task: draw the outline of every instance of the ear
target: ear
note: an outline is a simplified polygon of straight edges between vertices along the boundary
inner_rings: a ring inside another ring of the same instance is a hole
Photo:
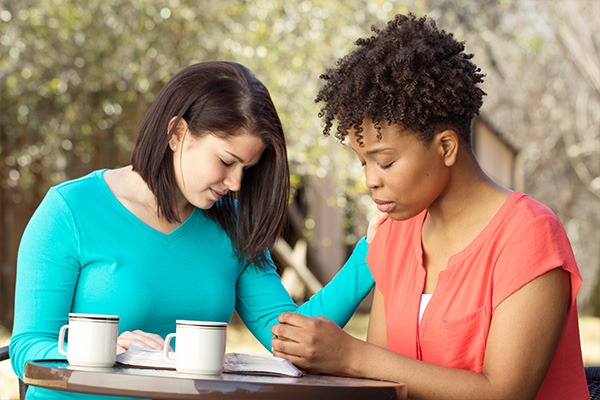
[[[437,134],[437,138],[439,145],[440,154],[443,158],[444,164],[448,167],[453,166],[456,162],[458,154],[460,140],[457,133],[453,130],[447,129]]]
[[[169,145],[173,151],[181,147],[181,143],[182,144],[186,134],[188,131],[188,125],[185,119],[181,118],[177,124],[169,140]],[[178,118],[177,116],[172,117],[168,124],[168,126],[166,134],[168,135],[173,129],[173,127]]]

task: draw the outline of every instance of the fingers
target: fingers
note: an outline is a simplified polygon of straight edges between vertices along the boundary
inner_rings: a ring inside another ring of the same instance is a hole
[[[311,369],[311,366],[309,362],[304,358],[299,356],[283,353],[278,351],[274,351],[273,356],[277,357],[284,358],[291,362],[296,366],[307,371]]]
[[[324,317],[308,317],[295,313],[287,312],[281,314],[278,319],[280,323],[279,325],[273,325],[271,328],[271,333],[280,338],[293,341],[310,341],[314,336],[318,335],[319,330],[323,323],[332,322]]]
[[[295,340],[295,338],[301,338],[304,336],[315,336],[324,325],[332,324],[336,325],[332,321],[322,316],[314,317],[308,317],[300,314],[289,312],[284,312],[278,317],[279,325],[274,325],[271,327],[271,331],[274,335],[287,338],[291,340]]]
[[[275,337],[271,341],[273,356],[284,358],[288,360],[297,366],[304,369],[311,369],[313,366],[311,361],[314,357],[314,355],[311,347],[304,344]]]
[[[283,357],[289,355],[300,356],[301,350],[298,345],[301,341],[306,343],[306,333],[302,327],[293,324],[304,319],[295,317],[299,314],[291,313],[283,313],[279,318],[281,324],[273,325],[271,328],[271,332],[274,336],[271,342],[273,355],[279,354],[278,356]]]
[[[379,212],[370,220],[369,225],[374,228],[378,228],[389,216],[387,213]]]
[[[132,332],[128,331],[124,332],[119,336],[118,341],[118,345],[125,349],[129,349],[130,344],[141,347],[158,350],[162,350],[164,345],[164,341],[162,337],[158,335],[141,331],[142,330],[136,330]]]
[[[279,315],[278,320],[281,324],[286,324],[300,327],[306,324],[310,321],[311,317],[307,317],[297,313],[289,312],[285,312]]]
[[[284,353],[279,352],[275,352],[274,351],[273,356],[282,358],[286,359],[291,362],[297,367],[303,369],[307,371],[311,369],[312,368],[310,364],[306,359],[302,357]]]
[[[278,337],[274,337],[271,341],[272,348],[274,356],[276,352],[277,353],[287,355],[301,356],[302,350],[300,347],[298,342],[296,342],[284,339]]]
[[[285,324],[300,328],[314,328],[320,323],[317,321],[331,321],[323,316],[313,317],[308,317],[297,313],[291,312],[285,312],[279,315],[278,320],[280,324]]]
[[[370,243],[373,239],[377,231],[383,222],[388,218],[388,214],[379,212],[378,214],[371,219],[368,226],[367,235],[367,242]]]
[[[280,324],[271,326],[271,333],[277,338],[288,341],[298,342],[303,333],[302,328],[288,324],[284,323]]]
[[[272,352],[274,356],[285,358],[302,368],[309,369],[314,366],[313,361],[318,359],[318,353],[320,353],[320,337],[324,333],[320,330],[330,324],[336,325],[325,317],[307,317],[293,313],[283,313],[279,319],[281,324],[272,326],[271,331],[274,336],[271,342]]]
[[[274,336],[271,342],[272,352],[274,356],[285,358],[301,368],[314,372],[342,372],[347,364],[345,350],[351,342],[352,337],[345,332],[332,321],[324,317],[306,317],[292,313],[287,313],[280,315],[280,321],[285,322],[274,326],[270,329]]]

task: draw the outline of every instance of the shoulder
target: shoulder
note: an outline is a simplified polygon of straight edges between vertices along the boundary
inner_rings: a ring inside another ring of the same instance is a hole
[[[92,208],[97,208],[102,207],[106,203],[110,204],[110,190],[106,184],[103,177],[104,170],[97,170],[79,178],[67,181],[53,187],[49,191],[46,197],[56,200],[57,197],[74,211],[77,210],[86,210]]]
[[[522,193],[517,192],[513,192],[507,201],[508,207],[505,208],[502,220],[499,224],[497,234],[505,237],[505,239],[514,242],[517,240],[526,242],[530,240],[540,243],[547,241],[556,244],[566,244],[570,247],[564,228],[560,220],[557,216],[550,208],[538,201]]]
[[[37,209],[34,215],[38,218],[42,216],[53,216],[53,218],[62,218],[68,214],[72,215],[74,211],[82,208],[86,209],[90,207],[98,207],[100,202],[97,200],[102,189],[101,182],[103,171],[95,171],[87,175],[73,180],[64,182],[50,188]]]
[[[66,198],[70,198],[80,196],[87,194],[89,196],[90,192],[99,190],[103,181],[103,177],[102,176],[105,170],[97,170],[79,178],[78,178],[64,182],[52,187],[49,192],[55,192]]]
[[[510,203],[493,237],[488,242],[495,259],[494,266],[495,296],[502,299],[533,279],[555,268],[561,267],[570,273],[574,292],[576,293],[580,285],[581,278],[568,237],[560,220],[548,207],[524,194],[515,192],[509,199]]]
[[[547,254],[554,248],[566,246],[570,249],[570,245],[563,226],[560,220],[550,208],[524,194],[517,192],[513,192],[507,201],[506,206],[500,211],[499,220],[495,228],[494,241],[500,245],[504,244],[508,248],[521,250],[525,253],[531,254],[535,250]]]
[[[75,229],[76,212],[81,208],[79,204],[83,204],[87,207],[96,207],[98,203],[90,198],[94,196],[92,186],[97,185],[98,173],[101,178],[100,170],[89,174],[83,177],[61,183],[50,188],[33,214],[28,223],[23,238],[22,242],[26,242],[25,238],[37,238],[33,241],[45,236],[62,235],[64,240],[69,237],[69,233],[71,229]]]
[[[523,222],[528,222],[540,218],[547,218],[553,220],[560,221],[556,215],[549,207],[525,194],[518,192],[513,192],[509,197],[507,201],[510,206],[508,214],[512,220],[520,220]]]

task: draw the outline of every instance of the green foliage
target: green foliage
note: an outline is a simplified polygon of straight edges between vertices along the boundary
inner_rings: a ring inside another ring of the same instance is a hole
[[[484,89],[488,94],[482,111],[502,135],[521,151],[524,191],[552,207],[567,225],[583,275],[598,281],[597,225],[599,188],[597,135],[598,93],[591,79],[597,60],[598,35],[594,25],[598,10],[593,0],[566,2],[491,0],[301,0],[297,2],[274,0],[0,0],[0,206],[0,222],[4,221],[3,209],[8,205],[23,204],[34,209],[50,186],[100,168],[112,168],[128,164],[137,128],[157,92],[174,73],[194,62],[220,59],[239,62],[251,68],[270,90],[286,130],[294,189],[301,188],[303,176],[327,177],[337,190],[326,203],[344,208],[347,216],[347,244],[351,244],[366,231],[366,218],[375,210],[363,182],[363,173],[349,148],[323,136],[314,98],[320,85],[318,76],[345,54],[358,37],[370,36],[369,26],[389,21],[396,13],[428,14],[461,40],[466,40],[467,51],[476,53],[475,61],[487,74]],[[581,42],[574,49],[571,42],[559,43],[571,34]]]
[[[332,175],[339,186],[339,194],[333,203],[350,207],[365,191],[361,173],[352,155],[332,138],[322,138],[317,106],[312,102],[319,87],[319,75],[348,49],[357,37],[368,35],[370,25],[378,21],[384,22],[397,12],[406,12],[405,8],[382,1],[357,0],[351,4],[321,0],[286,2],[271,0],[244,1],[116,0],[107,1],[35,0],[0,1],[1,43],[5,50],[0,57],[1,123],[0,147],[2,186],[6,200],[18,203],[24,201],[35,206],[50,186],[98,168],[110,168],[128,164],[138,126],[156,93],[175,72],[194,62],[221,59],[239,62],[251,68],[270,90],[280,113],[288,138],[290,159],[293,175]],[[360,220],[359,229],[364,227],[364,211],[359,210]]]

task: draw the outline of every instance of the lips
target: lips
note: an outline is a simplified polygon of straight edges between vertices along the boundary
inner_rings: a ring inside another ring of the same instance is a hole
[[[380,212],[387,213],[391,212],[394,208],[396,203],[383,200],[375,199],[374,199],[375,204],[376,202],[377,208]]]
[[[216,191],[212,189],[209,189],[212,195],[216,200],[217,201],[221,199],[227,192],[221,193]]]

